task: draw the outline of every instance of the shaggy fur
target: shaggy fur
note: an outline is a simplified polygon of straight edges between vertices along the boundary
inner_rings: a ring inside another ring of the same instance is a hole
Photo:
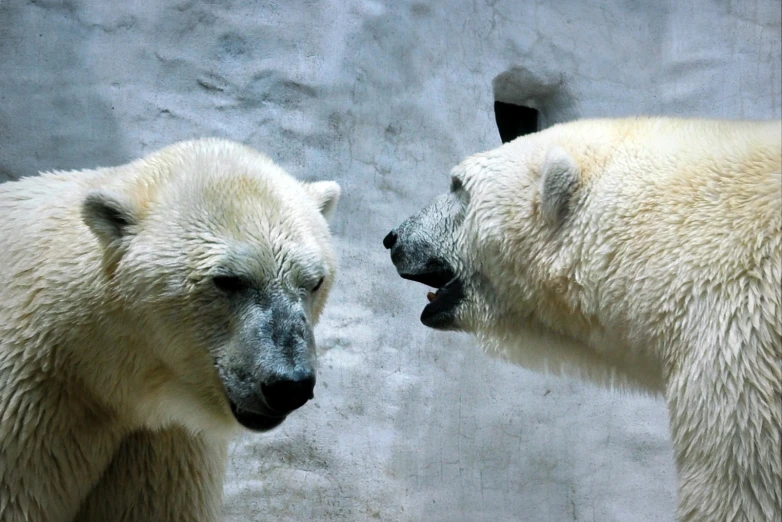
[[[668,405],[678,476],[678,519],[684,521],[770,521],[782,516],[782,127],[780,122],[740,122],[639,118],[582,121],[559,125],[469,158],[452,171],[452,190],[400,226],[386,242],[401,276],[424,281],[420,267],[434,260],[451,267],[463,295],[440,328],[476,332],[486,347],[532,369],[576,374],[599,383],[663,393]]]
[[[331,182],[306,184],[296,181],[259,152],[221,139],[178,143],[125,166],[77,172],[55,172],[0,185],[0,426],[0,518],[3,522],[128,521],[218,521],[227,438],[239,427],[229,403],[242,399],[240,385],[261,382],[271,373],[315,364],[311,328],[318,320],[336,270],[326,219],[339,197],[339,187]],[[301,338],[287,340],[295,352],[264,333],[279,318],[301,325]],[[229,296],[216,287],[215,277],[227,271],[239,272],[252,288]],[[263,315],[262,303],[283,301],[289,307]],[[277,415],[267,426],[277,425],[285,416]]]

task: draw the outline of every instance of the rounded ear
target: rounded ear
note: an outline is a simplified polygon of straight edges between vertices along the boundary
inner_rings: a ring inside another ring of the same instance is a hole
[[[581,173],[580,168],[572,156],[561,148],[556,146],[548,151],[541,169],[540,181],[541,206],[543,215],[547,222],[553,225],[559,224],[566,216],[572,195],[578,189]]]
[[[305,184],[305,187],[310,196],[315,202],[320,211],[326,219],[330,221],[336,208],[341,192],[340,186],[335,181],[320,181]]]
[[[130,201],[116,194],[101,190],[95,190],[88,193],[82,204],[81,215],[84,222],[103,245],[107,248],[118,243],[116,242],[129,234],[129,227],[138,223],[137,216]]]

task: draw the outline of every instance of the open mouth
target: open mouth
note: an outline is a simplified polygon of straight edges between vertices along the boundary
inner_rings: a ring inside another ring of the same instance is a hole
[[[270,430],[280,425],[286,418],[286,416],[277,416],[267,415],[238,408],[234,401],[229,401],[232,413],[236,419],[242,426],[251,430],[261,432]]]
[[[451,268],[435,259],[427,263],[427,271],[413,274],[409,273],[399,273],[402,278],[421,283],[436,289],[427,293],[428,304],[423,309],[420,320],[426,326],[437,329],[449,329],[453,327],[456,316],[456,308],[464,297],[463,285]]]

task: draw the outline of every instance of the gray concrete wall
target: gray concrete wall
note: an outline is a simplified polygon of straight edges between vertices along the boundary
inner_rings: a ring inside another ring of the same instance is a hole
[[[622,396],[574,382],[534,374],[485,356],[468,336],[432,332],[418,323],[426,289],[398,279],[380,243],[384,233],[448,185],[448,170],[465,155],[499,145],[492,107],[495,98],[539,106],[544,124],[580,116],[616,116],[642,113],[737,118],[780,118],[780,5],[778,0],[709,1],[461,0],[434,2],[338,0],[218,1],[0,0],[0,178],[13,178],[47,170],[115,165],[174,141],[208,134],[240,140],[264,151],[299,178],[339,180],[344,194],[334,228],[342,266],[340,278],[318,331],[321,366],[315,400],[269,435],[244,435],[232,447],[226,494],[226,520],[315,521],[672,521],[675,482],[665,409],[660,399]]]

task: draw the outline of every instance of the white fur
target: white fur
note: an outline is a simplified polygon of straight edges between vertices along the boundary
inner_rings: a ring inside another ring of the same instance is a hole
[[[335,183],[304,184],[290,177],[265,156],[240,144],[211,139],[179,143],[121,167],[75,172],[55,172],[0,185],[0,419],[0,518],[3,522],[128,521],[216,521],[220,518],[222,478],[227,439],[237,428],[215,365],[231,336],[226,332],[243,319],[230,316],[230,308],[211,297],[210,275],[219,263],[227,263],[282,287],[313,284],[312,277],[326,278],[317,294],[303,298],[313,325],[321,312],[336,269],[327,223],[321,211],[331,213],[340,193]]]
[[[643,118],[619,120],[592,120],[559,125],[467,159],[453,173],[469,192],[470,208],[458,235],[464,273],[470,274],[468,299],[460,319],[463,328],[478,333],[484,343],[527,367],[576,373],[600,383],[664,393],[668,405],[678,474],[678,519],[685,521],[771,521],[782,516],[782,138],[780,122],[737,122]]]

